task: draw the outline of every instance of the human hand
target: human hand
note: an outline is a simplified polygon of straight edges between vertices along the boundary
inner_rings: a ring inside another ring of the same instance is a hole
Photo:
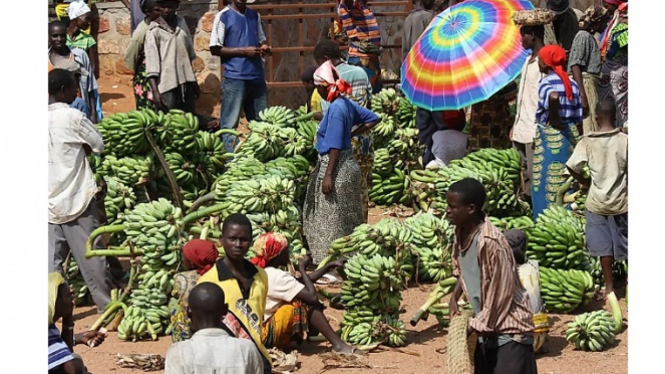
[[[307,267],[311,264],[312,260],[311,256],[309,255],[307,255],[299,259],[298,263],[300,269],[307,269]]]
[[[92,345],[97,346],[101,345],[104,341],[107,334],[96,331],[88,331],[81,334],[76,335],[76,342],[90,346]]]
[[[451,320],[454,316],[455,316],[459,314],[459,309],[457,301],[452,299],[449,302],[449,311]]]
[[[157,109],[167,112],[169,111],[167,106],[163,100],[160,93],[158,92],[153,92],[151,102],[155,105]]]
[[[260,47],[261,55],[264,56],[270,54],[271,51],[271,47],[266,44],[262,44]]]
[[[248,57],[252,58],[261,56],[263,52],[260,48],[250,47],[246,47],[241,49],[242,54]]]
[[[326,175],[323,180],[322,183],[322,192],[327,195],[328,194],[331,192],[332,192],[333,186],[333,181],[331,176],[330,175]]]

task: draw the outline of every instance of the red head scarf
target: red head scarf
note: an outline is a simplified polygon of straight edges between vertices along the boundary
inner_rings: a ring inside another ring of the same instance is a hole
[[[327,91],[327,97],[323,98],[327,101],[331,102],[343,93],[348,95],[351,94],[351,85],[340,78],[340,74],[330,61],[326,61],[314,72],[314,85],[325,87]]]
[[[602,0],[605,2],[609,4],[615,5],[618,6],[624,3],[627,3],[627,0]]]
[[[256,256],[250,260],[253,264],[262,268],[265,268],[271,260],[279,256],[283,250],[285,250],[288,246],[288,241],[282,234],[269,232],[258,237],[254,244],[253,249]]]
[[[215,264],[219,254],[218,250],[212,242],[199,239],[194,239],[183,246],[183,254],[186,259],[192,263],[199,275],[205,274]]]
[[[572,85],[569,77],[564,69],[564,65],[566,61],[566,53],[564,49],[557,45],[549,45],[542,48],[539,53],[539,57],[543,62],[544,64],[553,69],[563,82],[567,98],[572,101],[574,97],[572,89]]]

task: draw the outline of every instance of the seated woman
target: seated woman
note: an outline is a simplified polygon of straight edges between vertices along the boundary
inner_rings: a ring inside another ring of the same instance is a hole
[[[187,271],[179,273],[174,276],[174,287],[172,292],[171,307],[171,320],[173,325],[172,336],[173,343],[189,339],[190,335],[190,322],[187,316],[188,300],[190,292],[196,285],[200,277],[213,267],[219,255],[218,250],[212,242],[206,240],[194,239],[185,244],[183,248],[183,266]]]
[[[306,271],[307,267],[311,261],[309,257],[299,260],[299,271],[302,277],[298,278],[279,268],[287,266],[290,261],[286,237],[278,233],[266,233],[257,238],[253,248],[256,256],[250,262],[261,268],[265,269],[268,279],[268,291],[261,338],[265,347],[282,349],[286,347],[293,341],[300,345],[308,331],[318,331],[333,345],[333,352],[348,354],[356,353],[355,349],[346,344],[333,330],[323,313],[323,306],[319,300],[317,291],[313,284],[316,280],[329,271],[342,265],[342,261],[332,262],[310,275]]]
[[[75,345],[92,343],[96,346],[100,345],[105,339],[105,334],[95,331],[91,331],[74,335],[73,311],[74,307],[72,291],[60,273],[55,272],[48,275],[48,341],[49,345],[48,352],[48,374],[79,374],[88,372],[79,356],[72,353]],[[62,334],[54,324],[62,318]]]

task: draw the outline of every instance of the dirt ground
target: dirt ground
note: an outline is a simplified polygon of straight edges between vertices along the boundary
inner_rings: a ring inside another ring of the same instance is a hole
[[[422,321],[414,328],[407,323],[435,285],[424,285],[409,288],[403,294],[403,312],[401,316],[407,327],[409,344],[400,351],[379,349],[369,354],[366,360],[373,369],[341,368],[330,368],[326,373],[343,373],[412,374],[447,373],[445,348],[447,343],[446,329],[440,327],[433,316],[427,321]],[[557,315],[551,314],[549,319],[553,325],[548,340],[544,346],[544,352],[538,356],[537,362],[539,374],[566,374],[573,373],[596,374],[627,374],[628,335],[626,329],[617,336],[616,344],[604,352],[595,353],[575,351],[565,340],[565,325],[573,319],[574,315]],[[115,354],[145,354],[150,353],[164,355],[171,342],[170,337],[162,337],[157,341],[131,343],[121,342],[113,331],[101,346],[92,349],[79,346],[75,352],[81,355],[91,373],[108,373],[127,374],[140,372],[136,370],[119,368],[115,363]],[[107,112],[125,111],[133,109],[133,96],[130,87],[99,80],[103,108]],[[316,343],[310,342],[298,347],[300,366],[296,373],[307,374],[319,374],[325,366],[319,354],[330,351],[330,345],[326,343]],[[86,307],[75,309],[76,332],[84,332],[97,318],[94,308]],[[344,312],[328,308],[326,314],[335,329]],[[376,222],[385,215],[381,209],[371,209],[370,214],[370,223]],[[603,308],[602,303],[592,303],[579,312]],[[627,320],[625,304],[622,298],[620,302]],[[623,291],[616,292],[623,298]]]

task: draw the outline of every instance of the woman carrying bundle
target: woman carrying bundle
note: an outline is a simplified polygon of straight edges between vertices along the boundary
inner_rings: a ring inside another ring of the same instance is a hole
[[[342,266],[343,261],[332,262],[310,275],[305,271],[310,262],[310,257],[300,259],[299,264],[300,278],[296,278],[288,272],[280,269],[287,266],[290,262],[287,239],[279,233],[266,233],[257,238],[253,248],[256,255],[251,261],[256,266],[265,269],[268,279],[268,291],[261,337],[262,341],[266,348],[273,348],[284,349],[294,340],[298,345],[304,340],[306,333],[315,331],[321,333],[333,346],[333,351],[346,354],[354,353],[354,349],[342,341],[332,328],[323,313],[323,306],[319,300],[317,291],[313,284],[328,270]]]
[[[322,98],[330,103],[317,131],[316,148],[319,154],[319,159],[316,167],[310,176],[304,208],[303,227],[315,264],[319,263],[327,256],[330,243],[336,239],[352,233],[355,227],[363,223],[363,217],[361,193],[361,176],[360,167],[354,156],[351,144],[351,138],[357,135],[368,131],[380,121],[380,117],[371,111],[362,107],[347,97],[351,90],[350,84],[341,79],[339,73],[330,61],[326,61],[316,71],[314,75],[315,86]],[[354,132],[352,128],[358,124],[362,124]]]

